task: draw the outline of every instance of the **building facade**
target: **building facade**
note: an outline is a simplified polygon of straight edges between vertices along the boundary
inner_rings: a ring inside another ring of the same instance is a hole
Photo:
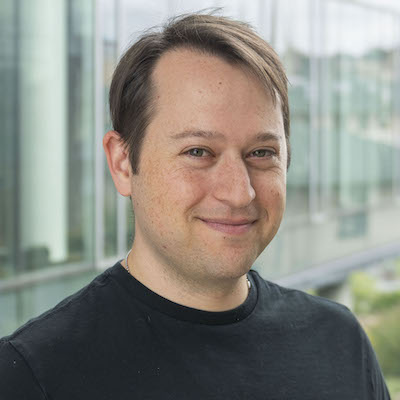
[[[286,66],[290,84],[292,163],[288,176],[288,194],[286,215],[278,235],[257,261],[255,267],[265,278],[300,287],[315,287],[327,285],[341,279],[351,270],[400,255],[400,13],[359,2],[332,0],[197,1],[81,0],[2,0],[0,7],[0,80],[1,84],[0,111],[2,130],[0,137],[0,336],[9,333],[22,323],[53,305],[88,282],[101,271],[123,258],[132,241],[134,220],[129,201],[117,194],[107,168],[101,142],[104,133],[111,128],[107,106],[108,90],[113,70],[121,53],[144,29],[161,23],[173,15],[211,7],[222,7],[221,13],[250,22],[277,51]]]

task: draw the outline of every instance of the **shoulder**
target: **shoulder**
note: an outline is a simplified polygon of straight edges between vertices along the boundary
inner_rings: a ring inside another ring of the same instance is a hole
[[[44,393],[40,385],[37,381],[26,361],[12,345],[9,341],[2,339],[0,341],[0,397],[2,400],[21,399],[28,398],[32,400],[38,400],[46,398]]]
[[[86,351],[91,352],[92,347],[97,346],[97,334],[101,332],[108,336],[113,320],[116,316],[115,307],[120,295],[112,277],[116,264],[98,276],[89,284],[74,294],[68,297],[51,309],[39,316],[30,320],[10,335],[0,339],[0,381],[9,380],[15,386],[27,387],[30,393],[38,393],[36,397],[24,393],[19,397],[9,397],[5,396],[11,386],[4,387],[0,384],[0,399],[17,398],[41,399],[47,398],[43,388],[51,386],[53,381],[58,382],[62,381],[62,376],[75,376],[73,371],[78,371],[85,358]]]
[[[285,328],[296,331],[296,333],[305,335],[307,331],[321,338],[336,338],[338,342],[346,338],[350,342],[356,342],[361,343],[363,336],[362,329],[357,319],[349,309],[345,306],[336,302],[317,296],[309,294],[299,290],[283,287],[277,284],[263,279],[256,271],[251,273],[259,288],[259,305],[263,313],[272,323],[281,329]]]
[[[252,272],[253,279],[257,282],[259,289],[259,296],[265,313],[280,330],[284,334],[288,334],[290,338],[297,337],[304,349],[311,343],[311,352],[317,349],[322,354],[329,355],[330,363],[337,362],[342,371],[348,371],[349,376],[354,373],[354,380],[365,380],[359,387],[368,387],[368,395],[373,395],[375,399],[390,399],[387,390],[378,361],[367,335],[354,315],[346,306],[333,301],[297,290],[283,287],[275,283],[262,279],[257,272]]]
[[[59,303],[47,311],[36,317],[31,319],[19,328],[12,334],[4,339],[11,341],[16,341],[27,336],[31,338],[36,336],[45,331],[47,338],[55,331],[67,326],[71,322],[72,318],[86,313],[93,308],[96,303],[101,302],[104,294],[108,289],[102,290],[110,284],[109,273],[108,269],[87,285],[75,293],[67,297]]]
[[[66,298],[58,304],[44,313],[30,320],[19,328],[12,334],[3,338],[2,343],[3,348],[13,349],[17,352],[29,363],[30,358],[40,354],[41,358],[45,358],[47,354],[52,354],[55,350],[68,352],[68,346],[84,337],[96,322],[96,318],[101,314],[106,314],[110,296],[112,281],[110,278],[110,268],[98,276],[89,284],[74,294]]]
[[[315,318],[324,318],[327,316],[337,318],[341,320],[348,320],[349,323],[358,322],[351,311],[344,305],[325,298],[309,294],[303,291],[295,289],[283,287],[276,283],[263,279],[256,271],[252,271],[252,277],[256,280],[263,301],[268,301],[270,306],[276,307],[284,311],[290,312],[292,314],[305,313]]]

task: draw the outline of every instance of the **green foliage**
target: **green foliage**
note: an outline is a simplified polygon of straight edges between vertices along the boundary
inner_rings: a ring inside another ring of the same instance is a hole
[[[378,358],[385,377],[390,377],[387,381],[390,392],[393,396],[400,393],[400,290],[388,291],[380,290],[374,277],[364,272],[358,272],[351,275],[349,283],[352,291],[354,309],[355,313],[359,315],[362,323],[370,339]],[[394,273],[395,278],[400,277],[400,261],[395,264]]]
[[[318,291],[316,289],[312,288],[308,289],[307,288],[306,293],[307,293],[311,295],[316,296],[318,295]]]
[[[397,394],[400,394],[400,378],[398,377],[390,377],[390,376],[385,378],[388,388],[393,400],[397,399],[399,397],[393,397]]]
[[[350,284],[353,296],[354,310],[357,314],[362,314],[373,313],[381,310],[385,310],[396,305],[400,305],[400,290],[385,292],[379,290],[373,277],[364,272],[356,272],[350,278]]]
[[[367,274],[363,272],[355,272],[350,277],[350,285],[353,296],[353,300],[354,310],[357,314],[362,314],[367,313],[371,311],[371,305],[375,302],[376,286],[375,282],[373,278]]]
[[[394,269],[395,271],[395,277],[396,275],[399,279],[400,277],[400,258],[398,258],[397,260],[396,258],[395,265]]]
[[[364,324],[366,328],[366,331],[378,357],[382,369],[385,376],[396,376],[400,378],[400,305],[388,308],[387,310],[380,311],[380,313],[375,316],[369,317],[365,319]]]

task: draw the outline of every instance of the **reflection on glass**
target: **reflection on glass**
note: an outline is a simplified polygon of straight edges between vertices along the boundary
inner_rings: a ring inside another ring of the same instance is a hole
[[[368,251],[399,239],[400,210],[394,199],[400,195],[400,91],[399,16],[359,4],[333,0],[269,0],[257,2],[212,0],[206,2],[169,0],[142,2],[138,0],[61,0],[56,2],[21,0],[2,0],[0,7],[0,82],[3,94],[0,99],[0,118],[3,130],[0,139],[0,280],[55,265],[94,263],[93,244],[101,235],[93,228],[104,222],[104,239],[101,243],[100,257],[117,259],[131,246],[134,224],[130,201],[119,201],[106,164],[94,172],[95,140],[94,120],[101,120],[100,135],[111,128],[107,100],[111,76],[119,54],[145,29],[163,22],[170,16],[211,6],[223,6],[222,14],[250,21],[265,35],[282,58],[287,70],[290,84],[292,163],[288,178],[287,212],[278,236],[257,261],[257,267],[265,277],[274,278],[339,259],[350,259],[355,252]],[[94,184],[101,189],[105,206],[95,210]],[[98,117],[94,111],[94,89],[104,100]],[[99,32],[100,56],[94,50],[94,21],[98,16],[95,32]],[[14,310],[24,303],[19,296],[6,301]],[[98,67],[102,72],[97,87],[93,85]]]
[[[115,1],[103,1],[102,26],[103,37],[102,38],[103,62],[104,101],[103,108],[104,124],[103,129],[104,133],[112,128],[109,112],[108,99],[108,94],[113,71],[116,65],[117,53],[117,27],[115,23],[116,15]],[[116,255],[117,251],[117,193],[106,162],[104,162],[104,246],[104,256],[108,257]]]
[[[68,24],[68,78],[67,82],[68,100],[67,131],[68,145],[66,149],[68,170],[68,262],[88,261],[93,259],[93,244],[94,204],[93,162],[94,154],[93,143],[94,129],[93,116],[94,104],[93,93],[94,89],[92,77],[94,65],[92,54],[93,50],[93,13],[94,9],[91,2],[82,2],[75,0],[68,2],[67,12]]]
[[[18,144],[18,120],[16,116],[16,108],[18,101],[18,95],[16,91],[18,54],[17,43],[17,30],[15,22],[17,15],[13,0],[2,1],[0,9],[0,85],[2,92],[0,99],[0,119],[2,126],[0,138],[0,279],[4,278],[13,274],[17,256],[17,246],[18,228],[16,224],[18,202],[18,194],[16,185],[18,174],[18,154],[17,150]]]
[[[277,20],[275,37],[275,46],[285,66],[289,81],[289,99],[291,110],[291,136],[292,158],[291,165],[288,176],[287,189],[287,218],[294,216],[303,216],[308,213],[309,201],[309,172],[310,131],[311,127],[310,122],[310,42],[308,37],[310,23],[309,0],[303,0],[295,2],[282,1],[277,4]],[[290,19],[291,23],[287,24]]]
[[[10,96],[5,96],[1,108],[2,122],[7,128],[1,138],[1,148],[6,156],[1,158],[4,168],[1,168],[0,198],[6,202],[1,208],[0,249],[0,276],[7,276],[14,272],[31,271],[51,265],[87,260],[91,258],[92,228],[93,223],[90,203],[93,199],[92,161],[93,157],[92,94],[91,72],[93,67],[92,50],[92,24],[93,10],[90,2],[83,3],[76,1],[65,2],[23,1],[17,3],[8,1],[1,8],[2,27],[7,45],[1,47],[1,77]]]
[[[325,132],[327,156],[322,165],[326,179],[320,183],[325,187],[325,206],[327,210],[334,208],[347,209],[374,205],[393,199],[394,131],[395,88],[398,87],[399,73],[394,67],[394,59],[398,50],[395,40],[396,36],[396,25],[394,16],[379,11],[336,2],[327,2],[323,9],[325,25],[324,36],[326,45],[321,56],[321,66],[324,78],[321,82],[320,94],[324,106],[321,118],[322,128]]]

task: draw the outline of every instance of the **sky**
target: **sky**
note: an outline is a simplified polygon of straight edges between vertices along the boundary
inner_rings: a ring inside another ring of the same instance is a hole
[[[380,7],[385,7],[389,9],[394,9],[392,10],[400,12],[400,1],[398,0],[357,0],[360,2],[369,4],[376,5]]]

